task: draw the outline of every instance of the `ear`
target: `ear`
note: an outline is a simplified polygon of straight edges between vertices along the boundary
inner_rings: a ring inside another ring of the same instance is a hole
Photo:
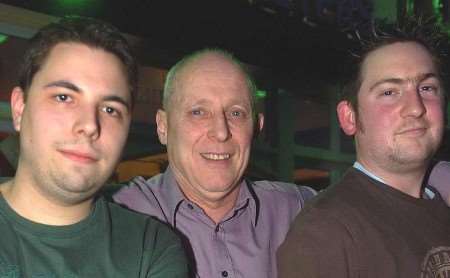
[[[11,102],[10,100],[13,123],[14,129],[18,132],[20,132],[21,126],[22,116],[25,106],[25,98],[23,90],[19,87],[15,87],[12,92],[11,95]]]
[[[338,103],[337,108],[337,113],[339,122],[341,127],[345,134],[349,135],[353,135],[355,134],[357,129],[356,120],[356,113],[352,106],[350,102],[346,101],[342,101]]]
[[[258,113],[257,118],[256,129],[258,133],[262,131],[264,124],[264,115],[262,113]]]
[[[166,145],[167,143],[167,114],[164,110],[158,109],[156,116],[157,131],[159,139],[159,141],[162,143],[160,144]]]

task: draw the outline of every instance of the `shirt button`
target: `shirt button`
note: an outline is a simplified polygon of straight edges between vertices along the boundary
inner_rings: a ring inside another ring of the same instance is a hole
[[[188,206],[188,208],[192,210],[193,209],[194,209],[193,205],[191,204],[186,205]]]
[[[218,224],[215,229],[216,234],[218,231],[219,233],[220,228]],[[223,274],[225,272],[227,272],[225,271],[223,272],[221,273]],[[225,275],[224,277],[226,277]]]
[[[228,276],[228,272],[226,271],[222,271],[221,273],[222,277],[227,277]]]

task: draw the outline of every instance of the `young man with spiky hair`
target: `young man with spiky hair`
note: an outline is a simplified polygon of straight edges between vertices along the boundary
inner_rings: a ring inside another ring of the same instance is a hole
[[[424,194],[423,180],[431,159],[441,143],[444,127],[446,101],[443,83],[443,54],[439,46],[448,39],[446,34],[441,32],[433,25],[407,19],[402,26],[375,33],[371,41],[365,44],[355,68],[354,78],[349,89],[337,106],[338,117],[342,130],[355,138],[357,160],[338,183],[329,188],[300,213],[278,253],[278,263],[281,278],[296,277],[384,277],[447,277],[450,273],[450,211],[438,193],[432,200]]]

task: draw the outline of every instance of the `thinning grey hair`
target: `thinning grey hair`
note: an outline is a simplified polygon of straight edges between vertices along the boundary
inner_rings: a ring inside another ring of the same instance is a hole
[[[164,86],[163,97],[162,101],[164,110],[168,111],[170,106],[171,98],[173,94],[176,89],[176,81],[181,71],[187,66],[193,63],[204,56],[212,54],[220,56],[234,65],[244,74],[248,88],[250,96],[251,105],[252,113],[254,117],[256,116],[255,107],[256,99],[255,99],[257,88],[253,79],[245,67],[234,55],[227,51],[222,49],[216,48],[207,48],[194,52],[188,55],[183,58],[172,67],[167,74]]]

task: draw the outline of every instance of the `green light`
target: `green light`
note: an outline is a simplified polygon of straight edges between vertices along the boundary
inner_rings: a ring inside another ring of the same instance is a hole
[[[74,5],[83,4],[89,1],[90,0],[58,0],[62,3],[60,4],[67,5]]]
[[[443,19],[441,12],[443,5],[441,0],[432,0],[432,4],[435,17],[436,17],[438,22],[441,23],[442,23]]]
[[[407,0],[406,5],[406,11],[407,15],[411,16],[414,15],[414,0]]]
[[[89,4],[90,4],[94,5],[96,1],[90,0],[54,0],[58,3],[57,5],[63,8],[72,8],[81,7],[85,7]]]
[[[261,90],[257,90],[255,93],[255,97],[258,99],[261,99],[266,97],[267,95],[266,91]]]
[[[4,43],[8,40],[8,36],[3,34],[0,34],[0,44],[2,44]]]

